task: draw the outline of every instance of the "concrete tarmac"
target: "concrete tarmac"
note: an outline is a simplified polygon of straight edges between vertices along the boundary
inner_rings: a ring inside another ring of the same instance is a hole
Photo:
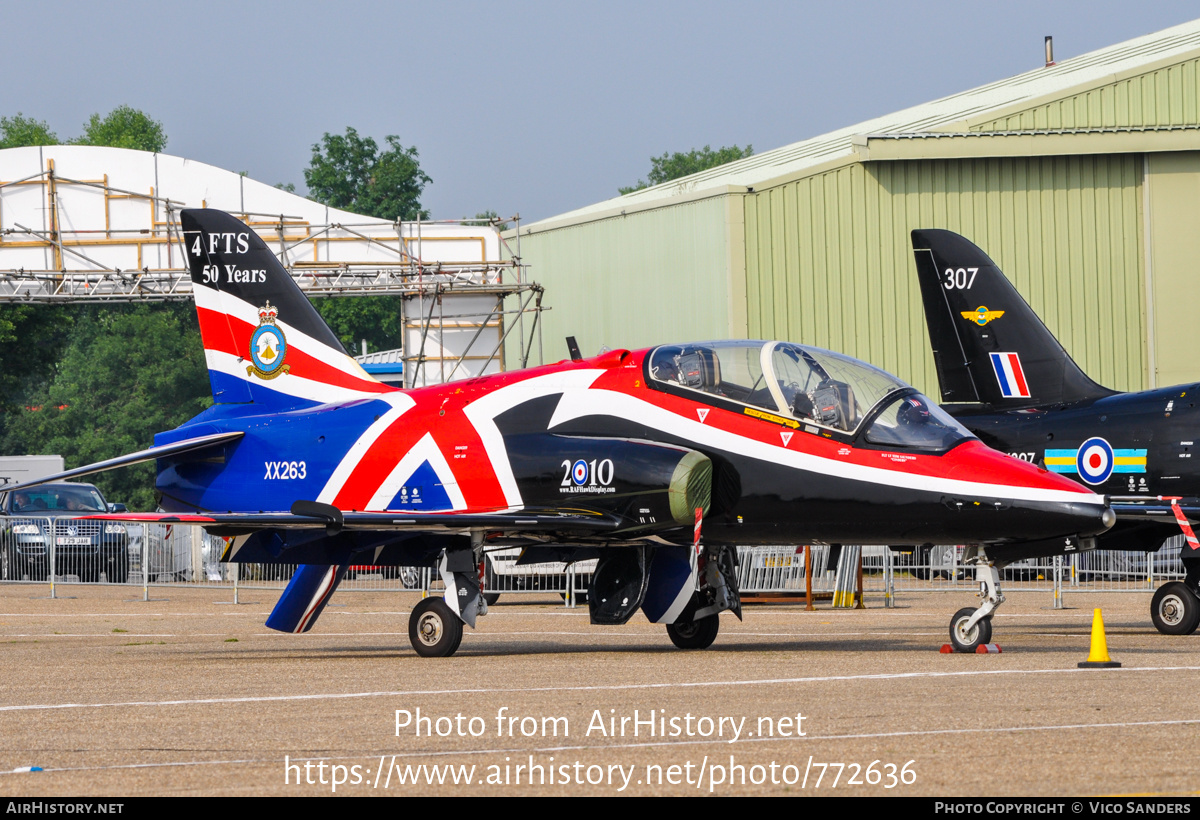
[[[236,606],[228,589],[153,588],[146,603],[137,588],[60,585],[53,601],[46,585],[0,585],[0,789],[6,796],[359,795],[910,795],[964,797],[1200,794],[1190,752],[1200,732],[1200,636],[1170,637],[1155,632],[1148,619],[1149,594],[1070,594],[1067,609],[1053,610],[1049,592],[1013,593],[994,619],[998,655],[939,655],[953,611],[976,602],[973,593],[902,593],[894,610],[869,597],[863,611],[781,605],[748,606],[742,623],[726,612],[712,649],[681,652],[639,615],[625,627],[591,627],[585,608],[567,610],[556,597],[506,597],[468,633],[452,659],[422,659],[410,648],[406,624],[417,593],[341,591],[310,634],[276,634],[262,625],[279,592],[244,589]],[[1078,669],[1089,652],[1094,607],[1102,608],[1114,670]]]

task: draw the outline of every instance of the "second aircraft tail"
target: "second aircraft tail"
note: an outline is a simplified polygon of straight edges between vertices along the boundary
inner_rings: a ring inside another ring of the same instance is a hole
[[[962,236],[947,230],[923,229],[912,231],[912,242],[928,327],[944,403],[976,402],[1003,408],[1018,408],[1083,401],[1108,396],[1115,392],[1094,382],[1078,366],[991,259],[982,250]]]

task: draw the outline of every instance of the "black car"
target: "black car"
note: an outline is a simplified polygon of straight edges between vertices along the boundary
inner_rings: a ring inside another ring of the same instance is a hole
[[[24,490],[0,493],[0,544],[3,548],[3,575],[6,580],[20,580],[27,575],[32,581],[46,581],[50,568],[50,548],[53,543],[56,577],[73,574],[83,581],[97,582],[103,570],[109,582],[120,583],[127,581],[129,573],[128,533],[125,524],[115,521],[81,520],[81,516],[107,512],[125,512],[124,504],[108,504],[99,490],[93,485],[74,483],[51,483]]]

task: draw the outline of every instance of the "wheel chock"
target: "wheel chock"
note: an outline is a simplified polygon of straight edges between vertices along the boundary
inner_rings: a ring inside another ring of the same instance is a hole
[[[999,646],[993,643],[978,645],[975,650],[975,654],[998,654],[1003,651]],[[952,644],[947,643],[942,645],[939,651],[940,654],[954,654],[955,650]]]
[[[1121,664],[1110,659],[1107,649],[1105,631],[1101,611],[1102,610],[1095,608],[1092,627],[1090,652],[1087,660],[1076,665],[1080,668],[1120,668]]]

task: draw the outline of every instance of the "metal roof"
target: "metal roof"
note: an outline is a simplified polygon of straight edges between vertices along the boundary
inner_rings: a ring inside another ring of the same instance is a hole
[[[542,220],[524,227],[521,233],[533,233],[610,216],[723,193],[731,187],[754,188],[783,178],[801,176],[812,169],[841,165],[861,159],[854,146],[854,136],[871,135],[873,139],[896,131],[908,138],[916,133],[949,129],[959,136],[970,126],[1047,101],[1074,94],[1200,55],[1200,20],[1195,20],[947,97],[814,137],[699,173]]]

